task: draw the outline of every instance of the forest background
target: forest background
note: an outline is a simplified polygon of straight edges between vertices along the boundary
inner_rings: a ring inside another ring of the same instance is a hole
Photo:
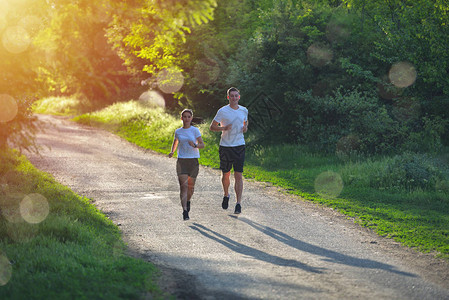
[[[389,197],[377,196],[371,189],[386,191],[392,195],[398,191],[407,193],[384,206],[395,207],[400,201],[400,210],[420,202],[416,209],[424,213],[423,205],[430,207],[426,214],[438,216],[433,222],[438,225],[439,252],[447,253],[449,247],[446,243],[449,233],[443,226],[449,219],[443,210],[448,207],[449,179],[448,155],[449,137],[449,51],[448,4],[446,0],[390,1],[349,0],[345,1],[244,0],[216,1],[211,0],[149,1],[100,1],[0,0],[0,30],[2,41],[0,48],[0,99],[2,103],[0,135],[0,146],[34,150],[33,134],[39,129],[31,110],[33,103],[40,98],[63,103],[64,97],[75,97],[81,101],[84,112],[94,111],[110,105],[147,95],[148,101],[164,108],[167,113],[177,117],[183,107],[193,108],[198,121],[211,119],[220,106],[226,104],[225,91],[231,86],[239,87],[242,95],[241,104],[249,108],[251,129],[248,140],[249,157],[268,170],[289,166],[291,180],[301,182],[297,171],[309,164],[325,162],[330,155],[333,161],[353,163],[364,162],[357,172],[343,178],[345,186],[369,186],[369,190],[347,192],[347,196],[363,199],[369,204]],[[290,161],[293,154],[308,161],[299,165]],[[278,158],[263,165],[265,157]],[[373,163],[381,157],[382,163],[373,168]],[[279,150],[278,145],[289,146]]]
[[[448,6],[445,0],[393,1],[297,1],[291,0],[235,1],[194,0],[190,1],[99,1],[1,0],[0,27],[2,36],[0,89],[3,99],[14,99],[18,104],[19,115],[0,130],[0,145],[9,140],[20,146],[29,147],[33,131],[28,108],[34,100],[52,96],[77,95],[84,100],[86,107],[96,108],[122,100],[136,98],[149,88],[162,93],[166,110],[175,112],[186,106],[193,108],[197,116],[210,117],[223,104],[224,93],[229,86],[236,86],[242,90],[242,105],[250,106],[253,129],[259,131],[257,140],[269,143],[301,144],[318,151],[363,155],[396,154],[408,151],[435,154],[443,152],[449,141],[449,95]]]

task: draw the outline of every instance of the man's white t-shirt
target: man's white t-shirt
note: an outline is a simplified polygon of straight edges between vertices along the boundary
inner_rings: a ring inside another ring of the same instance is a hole
[[[248,112],[247,108],[239,105],[238,109],[232,109],[229,104],[219,109],[214,119],[217,122],[222,126],[227,126],[228,124],[232,124],[232,130],[223,131],[221,137],[220,146],[230,147],[234,147],[238,146],[245,145],[243,130],[244,122],[248,122]]]
[[[193,147],[189,145],[188,141],[192,141],[196,144],[197,138],[201,137],[201,134],[198,128],[193,126],[188,127],[190,128],[185,129],[181,127],[175,130],[175,137],[178,141],[177,158],[199,158],[200,156],[199,149]]]

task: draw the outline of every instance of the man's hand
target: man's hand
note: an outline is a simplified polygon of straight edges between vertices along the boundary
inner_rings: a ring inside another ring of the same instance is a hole
[[[223,131],[228,131],[232,130],[232,124],[229,124],[223,127]]]

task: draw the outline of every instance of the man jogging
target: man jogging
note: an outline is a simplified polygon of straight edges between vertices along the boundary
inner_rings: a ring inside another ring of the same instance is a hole
[[[219,109],[210,126],[210,131],[222,132],[219,149],[220,165],[222,172],[222,183],[224,195],[222,203],[222,208],[227,210],[229,203],[229,193],[231,168],[233,168],[235,181],[234,186],[236,197],[236,204],[234,213],[238,214],[241,213],[241,204],[243,189],[243,169],[245,157],[245,144],[244,135],[247,131],[248,125],[248,109],[239,105],[240,93],[237,88],[232,87],[227,90],[227,97],[229,104]]]

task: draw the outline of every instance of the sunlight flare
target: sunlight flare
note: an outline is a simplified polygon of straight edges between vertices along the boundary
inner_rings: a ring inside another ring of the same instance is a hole
[[[391,83],[400,88],[405,88],[412,85],[416,80],[417,76],[417,72],[415,68],[411,63],[407,62],[398,62],[392,66],[389,72],[389,78],[391,82]]]
[[[320,174],[315,180],[314,184],[316,193],[323,197],[328,198],[334,198],[338,197],[343,189],[343,180],[339,174],[331,171],[327,171]]]
[[[167,68],[165,69],[164,69],[158,73],[157,78],[158,85],[161,90],[162,91],[167,94],[174,93],[180,90],[182,87],[184,83],[184,77],[181,71],[175,68]]]
[[[315,43],[310,46],[307,50],[307,54],[308,62],[314,66],[317,67],[322,67],[328,64],[332,61],[333,57],[333,55],[332,51],[328,46]]]
[[[18,112],[18,105],[14,98],[12,96],[5,94],[0,94],[0,108],[1,106],[0,115],[0,123],[3,122],[8,122],[14,119],[16,116]]]
[[[139,103],[145,106],[146,107],[160,107],[164,108],[165,106],[165,102],[164,98],[160,93],[156,91],[151,90],[145,92],[140,95],[139,99]]]
[[[0,286],[4,286],[5,285],[10,281],[12,274],[12,266],[9,260],[5,255],[1,254],[0,255]]]
[[[20,205],[20,212],[24,220],[29,223],[34,224],[40,223],[46,219],[49,213],[49,205],[47,199],[43,195],[36,193],[27,195],[21,202]]]
[[[2,38],[2,42],[5,49],[10,52],[16,54],[22,53],[27,50],[31,42],[31,38],[27,30],[20,26],[12,26],[7,28],[3,34]]]

